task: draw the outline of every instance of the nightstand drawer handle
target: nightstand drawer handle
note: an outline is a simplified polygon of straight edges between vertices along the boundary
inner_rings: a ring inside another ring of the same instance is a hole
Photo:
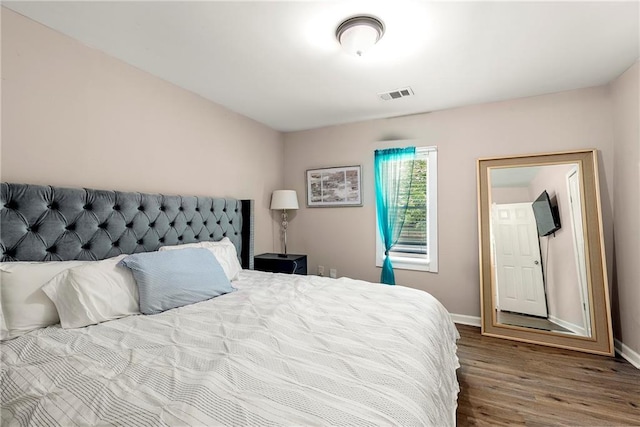
[[[292,274],[294,274],[297,269],[297,261],[294,260],[293,263],[293,269]]]

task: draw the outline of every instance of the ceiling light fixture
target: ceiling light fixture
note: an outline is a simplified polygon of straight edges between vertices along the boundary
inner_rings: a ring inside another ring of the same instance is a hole
[[[338,27],[336,31],[336,38],[342,46],[345,51],[353,55],[362,56],[362,54],[376,44],[381,38],[385,31],[383,22],[377,18],[367,15],[358,15],[350,18],[342,22]]]

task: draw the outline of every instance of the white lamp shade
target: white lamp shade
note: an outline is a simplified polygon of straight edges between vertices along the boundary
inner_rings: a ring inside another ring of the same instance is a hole
[[[357,26],[354,26],[345,30],[339,40],[344,50],[352,55],[360,56],[365,52],[375,45],[378,39],[378,31],[370,26],[361,25]]]
[[[270,209],[275,210],[290,209],[299,209],[297,194],[295,190],[277,190],[273,192],[272,196]]]

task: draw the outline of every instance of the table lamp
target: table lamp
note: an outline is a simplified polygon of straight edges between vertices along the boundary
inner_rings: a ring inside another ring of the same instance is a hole
[[[288,215],[287,210],[297,209],[299,208],[296,191],[294,190],[277,190],[273,192],[272,196],[270,210],[282,210],[282,222],[281,222],[284,240],[284,254],[278,254],[282,257],[287,257],[287,237]]]

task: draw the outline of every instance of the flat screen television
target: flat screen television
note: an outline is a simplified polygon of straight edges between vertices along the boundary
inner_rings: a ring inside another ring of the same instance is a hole
[[[557,231],[561,226],[558,209],[557,206],[552,205],[547,191],[545,189],[540,195],[532,204],[538,232],[539,236],[547,236]]]

